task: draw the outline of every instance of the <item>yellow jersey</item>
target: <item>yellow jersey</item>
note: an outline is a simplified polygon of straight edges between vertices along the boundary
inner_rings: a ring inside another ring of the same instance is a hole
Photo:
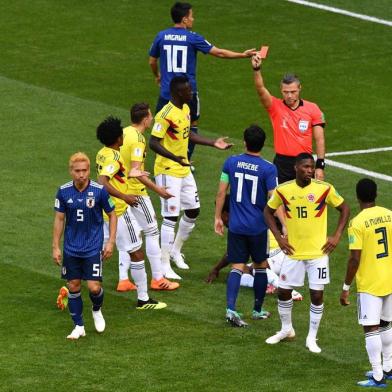
[[[146,143],[144,135],[140,132],[133,126],[130,126],[123,129],[123,133],[124,137],[123,144],[120,148],[120,153],[123,159],[127,175],[131,168],[131,161],[141,162],[141,170],[144,170],[144,163],[146,155]],[[128,193],[134,195],[147,195],[147,191],[145,185],[136,178],[128,178]]]
[[[289,257],[298,260],[304,260],[318,258],[323,256],[322,246],[325,244],[327,237],[327,205],[337,207],[343,203],[344,199],[340,196],[332,185],[328,183],[312,179],[309,185],[302,188],[297,184],[295,180],[286,182],[280,185],[273,191],[273,195],[268,202],[268,206],[275,210],[282,205],[284,206],[288,236],[288,241],[294,248],[294,254]]]
[[[357,291],[371,294],[375,296],[384,296],[392,293],[392,211],[382,207],[376,206],[364,209],[350,221],[348,230],[350,250],[361,250],[361,254],[359,267],[356,276]]]
[[[119,191],[124,194],[128,193],[127,175],[123,160],[119,151],[113,149],[108,147],[104,147],[98,151],[96,158],[96,162],[97,176],[103,175],[109,177],[109,181],[112,186]],[[115,212],[117,216],[121,216],[129,205],[121,199],[111,196],[115,205]]]
[[[268,230],[269,245],[269,249],[272,250],[279,248],[279,245],[274,236],[270,230]]]
[[[185,157],[185,161],[187,162],[188,147],[190,127],[190,111],[188,105],[184,104],[182,109],[180,109],[170,102],[155,115],[155,122],[152,130],[151,135],[161,139],[162,146],[175,155]],[[181,166],[179,163],[157,154],[154,167],[154,175],[167,174],[176,177],[186,177],[190,172],[190,166]]]

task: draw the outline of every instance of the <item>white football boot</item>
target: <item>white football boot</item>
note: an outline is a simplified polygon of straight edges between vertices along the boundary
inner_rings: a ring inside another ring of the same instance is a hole
[[[76,340],[80,338],[80,337],[84,337],[86,336],[86,332],[85,331],[84,326],[82,326],[76,325],[72,332],[67,337],[67,339],[74,340]]]
[[[97,310],[99,311],[92,311],[92,314],[94,322],[95,328],[98,333],[102,333],[105,329],[106,325],[106,323],[102,314],[101,309]]]

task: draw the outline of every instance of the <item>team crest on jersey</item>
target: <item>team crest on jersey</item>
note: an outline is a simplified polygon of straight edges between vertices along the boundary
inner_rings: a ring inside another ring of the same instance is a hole
[[[315,195],[311,193],[307,195],[307,200],[310,202],[314,202],[315,200]]]
[[[89,208],[93,208],[95,205],[95,198],[93,197],[87,197],[86,200],[86,206]]]
[[[309,121],[305,120],[300,120],[298,125],[299,131],[304,132],[308,129],[309,123]]]

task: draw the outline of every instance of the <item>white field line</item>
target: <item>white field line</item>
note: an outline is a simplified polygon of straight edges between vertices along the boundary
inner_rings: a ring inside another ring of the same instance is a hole
[[[325,156],[328,157],[336,156],[351,155],[364,154],[378,152],[392,151],[392,147],[382,147],[380,148],[375,148],[360,150],[345,151],[341,152],[336,152],[326,153]]]
[[[392,27],[392,21],[381,19],[379,18],[357,13],[334,7],[316,3],[308,1],[302,0],[284,0],[289,2],[298,4],[323,10],[328,11],[334,13],[340,14],[359,19],[388,26]]]
[[[326,165],[327,165],[356,173],[363,175],[368,176],[386,181],[391,182],[392,182],[392,176],[390,176],[383,174],[371,171],[358,167],[348,164],[342,163],[332,160],[326,159],[325,161]]]

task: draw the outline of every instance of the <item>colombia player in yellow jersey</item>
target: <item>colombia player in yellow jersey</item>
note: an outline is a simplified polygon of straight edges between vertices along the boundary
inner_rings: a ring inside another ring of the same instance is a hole
[[[159,187],[145,175],[137,178],[128,178],[128,193],[136,195],[138,204],[130,207],[134,216],[145,236],[146,248],[146,253],[150,263],[152,273],[151,288],[157,290],[173,290],[178,288],[179,284],[175,282],[171,282],[164,278],[161,260],[161,255],[158,226],[154,209],[147,191],[148,187],[166,199],[173,196],[163,187]],[[124,137],[123,144],[120,148],[120,152],[124,160],[124,165],[128,174],[133,169],[144,171],[144,162],[146,154],[146,143],[143,133],[151,126],[153,118],[148,104],[143,103],[139,103],[132,106],[130,112],[132,125],[124,129]],[[123,289],[126,284],[130,284],[128,277],[128,272],[130,260],[126,252],[119,252],[120,280],[118,287],[118,291],[128,291]],[[174,273],[169,277],[174,278],[181,279],[174,271],[164,270],[166,274]]]
[[[158,185],[166,187],[174,197],[169,199],[161,198],[161,212],[163,219],[161,230],[161,240],[162,260],[163,264],[169,264],[171,257],[179,268],[190,269],[184,261],[181,251],[183,243],[187,240],[195,225],[196,218],[199,214],[200,205],[198,193],[195,181],[190,169],[190,164],[187,158],[187,152],[189,140],[196,144],[206,145],[222,150],[230,148],[232,144],[227,143],[223,137],[215,139],[208,139],[190,131],[190,115],[187,103],[192,99],[192,90],[188,78],[184,76],[175,76],[170,83],[171,101],[160,110],[155,117],[155,121],[149,143],[150,148],[157,153],[154,169],[154,174]],[[184,212],[179,223],[177,235],[175,237],[175,226],[182,209]]]
[[[392,317],[392,211],[382,207],[376,206],[377,186],[372,179],[361,179],[356,185],[356,192],[361,212],[351,220],[348,230],[350,255],[344,284],[340,300],[342,305],[348,305],[349,288],[355,276],[357,289],[358,318],[359,324],[363,326],[365,334],[366,347],[372,371],[367,373],[368,380],[358,382],[358,385],[366,387],[386,387],[385,378],[392,379],[392,329],[391,325]]]
[[[131,211],[130,206],[137,204],[136,198],[128,193],[128,188],[127,173],[125,168],[123,159],[120,153],[120,147],[123,143],[123,130],[120,119],[108,117],[97,128],[97,138],[104,146],[97,154],[96,159],[98,182],[104,186],[115,202],[115,211],[118,218],[116,244],[119,251],[123,251],[129,253],[131,273],[137,287],[137,294],[138,298],[137,309],[160,309],[166,307],[166,304],[157,302],[149,297],[147,287],[147,276],[145,271],[144,258],[144,253],[142,247],[141,230]],[[105,228],[105,237],[107,236]]]
[[[279,185],[275,190],[264,211],[265,218],[281,249],[286,255],[283,261],[280,274],[278,294],[278,311],[282,324],[281,331],[266,340],[267,344],[275,344],[286,338],[291,338],[295,336],[291,321],[292,305],[291,292],[294,287],[303,286],[305,274],[307,272],[311,299],[309,332],[306,341],[306,347],[312,352],[317,353],[322,352],[316,342],[317,331],[323,314],[323,295],[324,285],[329,283],[329,277],[328,254],[334,250],[339,241],[349,217],[349,208],[342,198],[336,191],[333,186],[325,182],[314,180],[315,163],[312,155],[308,153],[302,153],[297,156],[295,165],[296,179]],[[332,237],[327,237],[327,205],[336,208],[340,214],[336,230]],[[286,217],[287,237],[282,237],[277,227],[273,214],[283,204]]]

